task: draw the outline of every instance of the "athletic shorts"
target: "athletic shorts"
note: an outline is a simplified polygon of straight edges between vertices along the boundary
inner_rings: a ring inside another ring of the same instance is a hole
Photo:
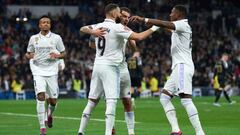
[[[89,98],[94,99],[98,99],[104,94],[106,99],[114,99],[119,98],[120,90],[120,75],[119,68],[118,66],[106,65],[95,64],[93,68],[93,71],[91,80],[90,89]]]
[[[50,98],[58,98],[59,93],[58,80],[58,75],[48,76],[42,76],[34,75],[33,77],[34,81],[34,85],[36,97],[37,95],[37,94],[42,92],[46,93],[49,97]]]
[[[141,87],[141,84],[142,78],[138,77],[131,77],[131,86],[133,87],[137,87],[137,88]]]
[[[131,92],[130,94],[131,84],[130,76],[129,72],[123,72],[125,73],[120,73],[120,98],[131,98]]]
[[[192,79],[194,72],[194,67],[189,66],[185,64],[179,63],[181,64],[178,64],[174,67],[170,76],[165,85],[164,84],[164,89],[168,91],[170,94],[175,95],[179,95],[177,94],[182,93],[192,95]]]
[[[125,62],[124,62],[119,66],[120,72],[120,98],[131,98],[131,92],[130,94],[131,84],[130,75],[128,69],[127,63]]]

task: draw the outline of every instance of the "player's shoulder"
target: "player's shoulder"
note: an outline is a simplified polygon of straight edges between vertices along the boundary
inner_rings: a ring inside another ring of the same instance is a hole
[[[175,23],[179,23],[187,25],[188,23],[188,19],[183,19],[179,20],[173,21]]]
[[[51,36],[55,37],[56,38],[61,38],[61,36],[59,34],[51,32]]]
[[[37,34],[35,34],[31,36],[29,40],[31,41],[34,40],[39,40],[39,33]]]
[[[94,28],[92,29],[97,29],[97,28],[109,26],[109,24],[107,22],[103,21],[104,22],[94,23],[96,24],[91,24],[90,27]]]
[[[130,28],[120,23],[116,24],[115,23],[115,28],[116,30],[120,30],[123,31],[121,30],[128,31],[132,31]]]
[[[124,25],[120,23],[116,23],[115,26],[115,27],[120,28],[125,28],[125,26]]]
[[[62,40],[62,38],[59,34],[51,32],[51,34],[50,38],[57,40]]]
[[[182,20],[173,21],[173,22],[175,26],[177,31],[184,31],[189,33],[193,32],[192,31],[190,24],[189,26],[188,19],[180,19]]]
[[[31,39],[32,38],[39,37],[39,33],[33,35],[29,38]]]

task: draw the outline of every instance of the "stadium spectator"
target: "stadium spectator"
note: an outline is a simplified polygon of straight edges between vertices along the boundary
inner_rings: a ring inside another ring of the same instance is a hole
[[[79,94],[81,89],[82,89],[83,83],[80,77],[78,76],[79,75],[75,76],[75,80],[74,78],[72,82],[72,87],[73,93],[75,98],[79,98]]]
[[[157,96],[158,98],[159,94],[158,81],[155,75],[153,73],[150,77],[149,83],[151,92],[152,92],[152,96],[155,96],[153,97]]]
[[[24,89],[22,89],[24,84],[22,80],[18,77],[14,76],[13,81],[12,79],[11,87],[14,94],[15,95],[23,90]]]

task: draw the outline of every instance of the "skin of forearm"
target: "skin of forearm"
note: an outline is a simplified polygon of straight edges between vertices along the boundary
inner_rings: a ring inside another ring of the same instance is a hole
[[[93,33],[93,31],[90,27],[89,29],[89,26],[85,26],[81,27],[80,31],[84,33],[91,34]]]
[[[164,21],[156,19],[149,19],[147,23],[148,24],[154,25],[164,28],[175,30],[175,27],[173,23],[168,21]]]
[[[61,52],[58,58],[60,59],[64,59],[66,55],[66,52]]]

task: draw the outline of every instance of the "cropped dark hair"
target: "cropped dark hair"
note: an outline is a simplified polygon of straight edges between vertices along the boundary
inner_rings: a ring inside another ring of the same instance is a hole
[[[175,9],[182,13],[182,14],[185,18],[187,15],[187,10],[185,6],[181,5],[178,5],[174,6]]]
[[[43,15],[39,18],[39,22],[42,18],[47,18],[51,20],[51,18],[47,15]]]
[[[124,11],[130,14],[131,14],[131,10],[129,8],[125,7],[122,7],[120,8],[121,12]]]
[[[105,7],[105,14],[109,13],[111,11],[119,7],[117,4],[111,3],[109,4]]]

